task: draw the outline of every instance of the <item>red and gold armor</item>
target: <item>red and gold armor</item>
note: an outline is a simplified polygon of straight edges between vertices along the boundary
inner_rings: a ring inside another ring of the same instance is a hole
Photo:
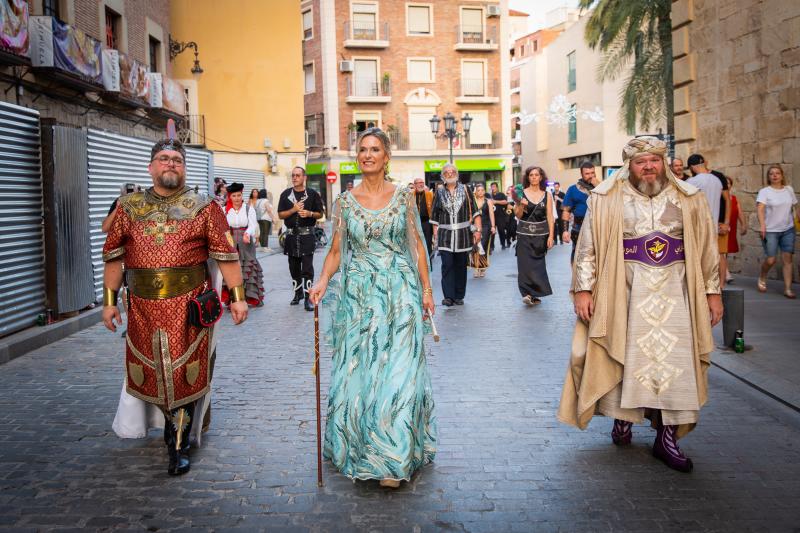
[[[194,327],[188,323],[188,302],[207,287],[207,274],[197,273],[209,258],[219,261],[238,261],[238,255],[224,214],[217,204],[187,188],[168,197],[162,197],[151,189],[122,197],[103,249],[103,261],[124,260],[129,289],[128,326],[126,337],[126,389],[131,395],[170,410],[192,402],[206,394],[210,389],[211,366],[209,347],[211,328]]]

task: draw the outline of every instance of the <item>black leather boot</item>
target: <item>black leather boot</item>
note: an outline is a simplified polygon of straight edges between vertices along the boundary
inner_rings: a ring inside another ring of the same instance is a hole
[[[167,445],[169,459],[168,474],[173,475],[181,475],[187,473],[190,469],[190,460],[189,455],[190,445],[189,440],[194,414],[194,404],[192,403],[174,410],[170,414],[171,420],[167,422],[165,429],[165,441]]]

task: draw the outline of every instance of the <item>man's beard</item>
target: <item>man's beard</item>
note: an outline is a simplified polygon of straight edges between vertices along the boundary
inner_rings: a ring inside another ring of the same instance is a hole
[[[458,181],[458,177],[453,177],[449,178],[444,178],[443,180],[445,184],[450,185],[454,184]]]
[[[668,183],[668,180],[665,173],[661,173],[655,182],[649,183],[631,174],[629,178],[633,186],[644,195],[650,197],[656,196],[662,192]]]
[[[163,173],[155,179],[159,186],[165,189],[172,190],[176,190],[182,187],[184,181],[183,177],[176,173]]]

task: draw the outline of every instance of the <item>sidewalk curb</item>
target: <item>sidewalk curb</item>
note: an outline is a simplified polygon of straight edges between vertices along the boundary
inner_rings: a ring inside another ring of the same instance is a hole
[[[102,306],[97,306],[74,317],[65,319],[46,326],[34,326],[0,339],[0,365],[6,363],[31,351],[55,342],[96,324],[102,320]]]

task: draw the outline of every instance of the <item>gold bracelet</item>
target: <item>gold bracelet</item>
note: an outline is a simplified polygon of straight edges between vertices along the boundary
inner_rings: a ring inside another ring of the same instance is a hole
[[[246,300],[244,285],[240,285],[235,287],[230,288],[229,292],[230,294],[230,301],[233,303]]]
[[[423,292],[423,295],[432,295],[433,293],[433,289],[430,287],[425,287],[422,292]]]
[[[109,288],[104,286],[103,291],[103,306],[117,306],[118,291]]]

